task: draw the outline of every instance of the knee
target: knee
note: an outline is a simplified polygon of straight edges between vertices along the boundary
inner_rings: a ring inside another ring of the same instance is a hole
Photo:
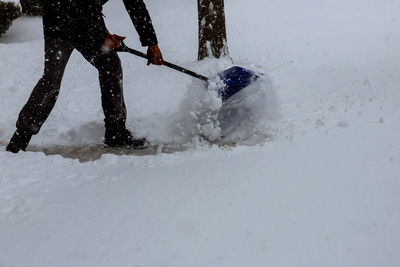
[[[63,71],[56,70],[52,69],[48,69],[46,68],[40,80],[38,81],[43,85],[50,86],[52,87],[59,88],[60,86],[63,75]]]
[[[46,94],[58,94],[61,85],[61,81],[59,81],[50,76],[43,75],[41,79],[40,78],[35,88],[36,89],[42,92],[46,92]]]
[[[122,76],[122,68],[120,59],[116,52],[113,52],[105,54],[101,57],[99,64],[100,63],[98,68],[99,72],[103,75]]]

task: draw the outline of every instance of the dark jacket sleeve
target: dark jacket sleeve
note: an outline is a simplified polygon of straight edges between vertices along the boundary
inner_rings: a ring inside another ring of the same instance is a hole
[[[150,16],[146,7],[143,0],[123,0],[125,5],[126,9],[130,16],[134,26],[139,35],[142,46],[154,45],[158,43],[156,35]]]

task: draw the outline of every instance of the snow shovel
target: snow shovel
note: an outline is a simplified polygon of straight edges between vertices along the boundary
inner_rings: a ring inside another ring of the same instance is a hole
[[[222,82],[217,91],[223,102],[243,89],[251,84],[260,77],[254,72],[238,66],[235,66],[217,74],[218,77]],[[201,80],[208,82],[210,79],[204,76],[182,67],[164,60],[164,65],[168,67]],[[148,55],[144,53],[131,48],[127,47],[121,39],[120,46],[114,51],[121,52],[127,52],[143,58],[148,59]],[[221,83],[217,83],[218,85]]]

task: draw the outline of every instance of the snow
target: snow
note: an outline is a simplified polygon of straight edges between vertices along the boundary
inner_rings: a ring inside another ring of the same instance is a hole
[[[128,109],[128,126],[136,134],[164,146],[184,146],[176,152],[132,155],[103,154],[100,159],[80,162],[80,156],[64,158],[62,152],[52,156],[39,152],[61,146],[94,146],[100,143],[104,131],[96,71],[75,51],[67,67],[57,104],[39,134],[33,138],[28,152],[15,154],[5,152],[5,147],[14,130],[17,115],[41,75],[43,66],[41,19],[24,17],[14,21],[12,28],[0,41],[0,104],[2,108],[0,115],[0,266],[278,266],[400,266],[400,232],[400,146],[398,140],[400,133],[400,63],[398,1],[348,0],[318,0],[244,1],[233,0],[225,3],[230,55],[236,64],[266,74],[265,78],[243,92],[241,105],[248,120],[235,120],[222,145],[220,139],[209,142],[203,139],[213,139],[223,131],[213,117],[222,104],[204,83],[165,68],[145,66],[145,61],[128,54],[121,54],[124,71],[125,97]],[[181,0],[169,1],[168,6],[161,0],[147,1],[165,58],[210,77],[233,65],[229,60],[196,62],[197,30],[196,4]],[[112,0],[105,7],[106,22],[111,32],[126,35],[128,46],[141,47],[121,1]],[[229,145],[236,140],[239,144]]]

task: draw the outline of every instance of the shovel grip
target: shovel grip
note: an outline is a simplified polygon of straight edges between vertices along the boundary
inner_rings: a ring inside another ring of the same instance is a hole
[[[204,81],[208,81],[208,78],[204,76],[187,69],[177,65],[164,60],[164,64],[165,66],[191,76]],[[127,52],[132,54],[149,60],[149,56],[146,54],[137,50],[127,47],[123,41],[121,39],[120,45],[119,47],[115,49],[115,51],[120,52]]]

